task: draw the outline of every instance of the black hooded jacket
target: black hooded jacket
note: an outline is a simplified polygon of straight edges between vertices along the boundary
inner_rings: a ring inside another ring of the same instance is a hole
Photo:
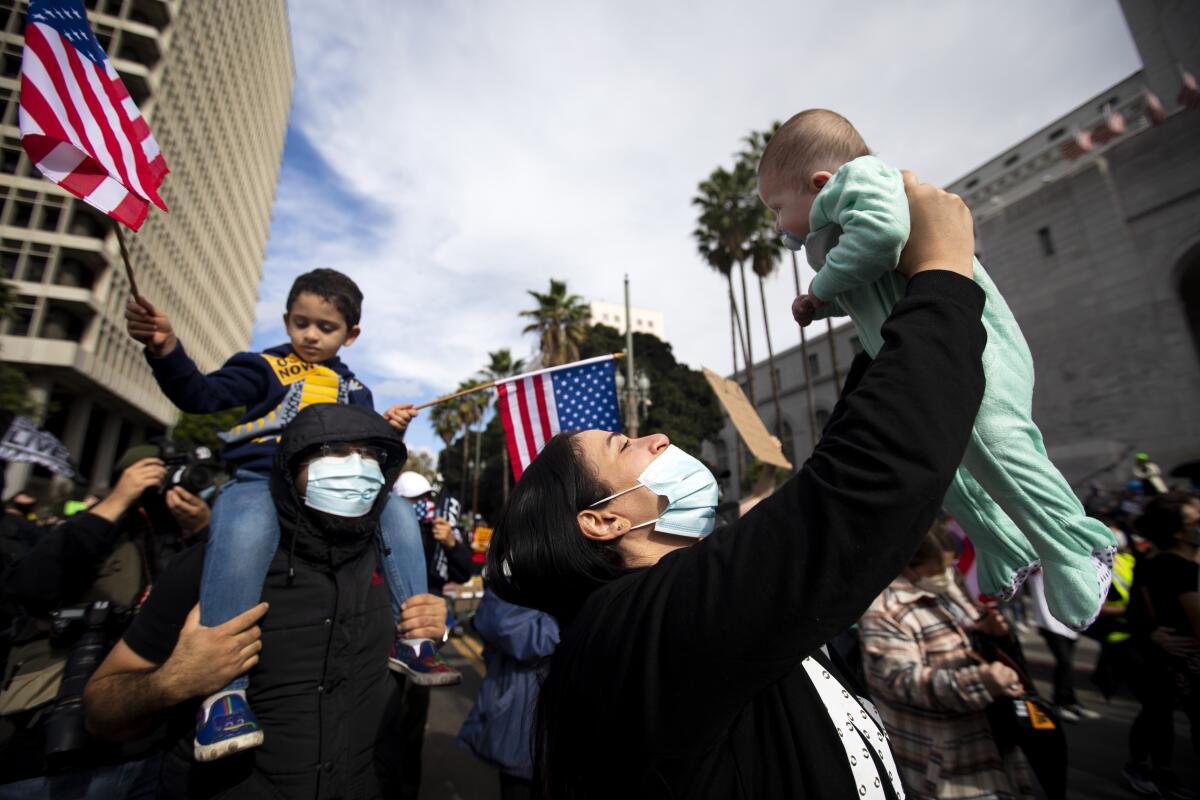
[[[271,604],[263,623],[261,663],[250,673],[248,700],[265,732],[261,748],[201,765],[192,760],[193,717],[181,713],[177,726],[178,741],[164,757],[161,794],[168,797],[279,798],[373,798],[381,796],[372,761],[382,717],[395,683],[388,677],[387,658],[394,634],[388,592],[378,573],[377,525],[358,526],[353,534],[341,533],[304,506],[292,478],[300,459],[326,443],[356,442],[383,448],[388,455],[383,467],[387,487],[397,478],[407,455],[403,443],[380,416],[363,407],[328,404],[308,407],[286,428],[277,451],[271,482],[281,529],[281,543],[268,572],[262,598]],[[181,554],[161,580],[125,640],[138,654],[160,663],[166,659],[142,652],[153,639],[148,630],[135,631],[146,614],[164,616],[155,601],[172,609],[175,637],[161,646],[168,656],[188,610],[197,599],[203,551]],[[383,491],[368,517],[377,522],[389,495]]]

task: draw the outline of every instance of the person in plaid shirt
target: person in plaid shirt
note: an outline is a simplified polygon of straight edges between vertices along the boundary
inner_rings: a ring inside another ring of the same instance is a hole
[[[1034,797],[1033,779],[1024,756],[1017,749],[1001,754],[993,737],[986,710],[998,698],[1019,696],[1023,690],[1017,672],[1000,663],[983,664],[972,654],[971,629],[1001,636],[1005,624],[996,612],[980,613],[954,580],[953,546],[936,525],[915,553],[906,569],[874,601],[859,623],[866,681],[884,722],[908,797],[985,800]]]

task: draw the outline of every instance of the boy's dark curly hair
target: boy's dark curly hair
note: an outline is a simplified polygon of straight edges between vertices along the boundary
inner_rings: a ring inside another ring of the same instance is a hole
[[[298,276],[291,287],[287,300],[287,310],[290,314],[294,302],[301,293],[309,293],[314,294],[333,304],[344,318],[348,328],[358,325],[360,320],[363,296],[361,291],[352,279],[337,270],[326,268],[319,268]]]

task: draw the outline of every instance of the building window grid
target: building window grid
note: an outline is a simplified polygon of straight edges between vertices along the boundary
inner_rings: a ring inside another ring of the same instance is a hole
[[[218,209],[215,214],[205,208],[201,225],[185,224],[184,238],[192,251],[198,251],[201,256],[199,266],[203,274],[211,277],[222,271],[215,268],[214,259],[221,258],[228,262],[230,257],[239,262],[246,260],[240,257],[246,255],[254,256],[250,251],[233,253],[244,248],[230,248],[227,242],[220,242],[213,246],[211,238],[200,236],[201,229],[212,227],[214,215],[220,221],[228,221],[225,209]],[[120,371],[141,376],[142,370],[135,369],[141,364],[133,348],[126,340],[122,331],[111,322],[108,314],[103,314],[98,321],[94,338],[97,348],[107,352],[116,343],[123,356]],[[56,200],[55,210],[44,218],[39,217],[43,225],[51,225],[57,230],[67,226],[71,229],[75,227],[74,223],[84,215],[76,216],[73,207],[63,214],[61,200]],[[197,183],[207,186],[220,176],[216,175],[204,175],[202,181],[187,180],[182,204],[185,208],[193,205],[189,202],[196,193],[198,188]],[[179,294],[176,284],[169,287],[163,284],[175,284],[175,281],[158,280],[167,276],[154,275],[150,281],[151,285],[160,287],[159,292],[177,303]],[[103,37],[108,37],[107,45],[110,49],[119,47],[121,42],[119,28],[102,24],[97,29]],[[100,0],[90,5],[99,12],[112,11],[122,14],[128,13],[131,7],[128,2],[118,10],[115,3]],[[194,144],[200,131],[193,129],[192,120],[180,114],[183,121],[185,142],[189,147]],[[109,294],[123,294],[125,289],[123,276],[104,282],[109,284]],[[253,276],[243,270],[230,272],[229,278],[239,284],[253,282]],[[208,120],[196,120],[199,126],[205,128],[204,134],[209,135],[213,133],[213,124],[202,124]],[[193,295],[198,287],[196,275],[190,271],[188,275]],[[273,193],[270,187],[263,184],[263,200],[269,202]],[[223,307],[213,307],[209,309],[214,315],[230,316],[222,313],[230,309]],[[252,233],[255,227],[248,222],[238,227],[246,228],[246,233]],[[264,179],[269,178],[270,169],[264,166],[260,169]],[[36,208],[29,214],[30,224],[35,224]],[[193,326],[196,324],[196,315],[189,311],[188,317]],[[179,245],[168,239],[172,249],[179,253]],[[196,109],[175,109],[180,112],[195,112]],[[15,91],[10,93],[15,107]],[[253,309],[253,297],[248,306]],[[193,83],[189,74],[187,84]],[[237,170],[220,170],[231,173]],[[262,137],[254,136],[255,141]],[[238,290],[239,297],[244,293]],[[184,288],[185,284],[177,287]],[[203,244],[209,245],[206,249]],[[249,290],[253,293],[253,287]]]

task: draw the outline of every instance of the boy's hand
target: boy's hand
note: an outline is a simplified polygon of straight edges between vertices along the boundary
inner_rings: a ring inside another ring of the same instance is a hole
[[[798,295],[792,305],[792,311],[795,321],[802,327],[806,327],[814,321],[816,311],[825,304],[814,296],[810,294]]]
[[[127,303],[126,310],[127,329],[132,338],[146,346],[154,356],[162,358],[173,351],[177,343],[177,339],[167,315],[155,307],[145,298],[139,295],[136,299]]]
[[[383,414],[384,418],[402,437],[405,433],[407,428],[411,421],[419,415],[412,403],[406,404],[398,404],[391,407]]]

